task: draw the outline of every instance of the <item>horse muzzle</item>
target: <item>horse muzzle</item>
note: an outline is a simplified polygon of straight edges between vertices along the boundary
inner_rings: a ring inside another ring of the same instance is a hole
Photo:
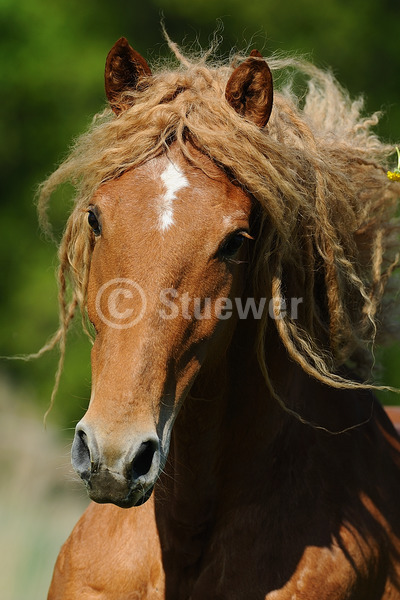
[[[161,470],[161,458],[160,443],[157,435],[152,433],[147,435],[135,436],[135,440],[126,452],[121,453],[111,452],[100,443],[92,429],[81,421],[77,426],[71,452],[72,465],[74,469],[84,482],[87,488],[89,496],[93,501],[100,503],[112,503],[123,508],[141,505],[150,497],[156,481]]]

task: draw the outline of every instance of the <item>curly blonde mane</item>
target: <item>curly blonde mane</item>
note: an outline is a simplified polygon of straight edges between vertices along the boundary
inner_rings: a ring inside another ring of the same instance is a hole
[[[109,107],[96,116],[88,132],[79,138],[67,158],[41,186],[38,207],[42,227],[49,232],[46,208],[53,192],[62,182],[70,181],[76,188],[75,204],[59,247],[60,329],[40,353],[60,343],[61,351],[56,387],[61,373],[67,331],[77,306],[85,313],[87,284],[93,243],[85,213],[95,191],[102,184],[162,153],[174,142],[189,160],[196,161],[192,146],[209,157],[254,197],[258,203],[257,242],[251,268],[251,289],[256,296],[272,298],[278,307],[285,296],[303,296],[307,314],[296,322],[288,316],[275,320],[279,335],[290,356],[309,374],[327,384],[337,387],[356,387],[362,385],[340,377],[340,368],[347,362],[367,365],[383,314],[382,307],[386,283],[398,260],[394,248],[397,242],[397,226],[394,217],[400,184],[389,180],[386,175],[387,161],[394,147],[383,144],[370,130],[378,121],[378,115],[361,117],[362,100],[352,102],[330,74],[296,59],[272,59],[267,62],[274,73],[289,82],[289,74],[298,74],[307,79],[307,90],[303,98],[296,97],[289,84],[275,93],[272,114],[267,126],[261,129],[237,114],[224,99],[225,87],[233,69],[232,64],[210,64],[204,59],[193,61],[183,56],[174,44],[169,43],[180,63],[176,70],[162,69],[142,82],[137,90],[126,93],[124,100],[130,107],[116,117]],[[260,322],[256,345],[260,364],[268,383],[264,344],[268,322],[268,317]],[[71,283],[71,297],[67,289],[68,279]],[[236,57],[235,67],[244,57]]]

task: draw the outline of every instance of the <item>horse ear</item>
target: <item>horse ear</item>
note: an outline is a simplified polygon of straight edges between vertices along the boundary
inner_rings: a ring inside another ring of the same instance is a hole
[[[252,121],[260,128],[265,126],[269,119],[271,113],[273,102],[273,82],[271,72],[266,62],[258,50],[253,50],[248,58],[234,70],[227,83],[225,93],[226,100],[234,109],[239,114]]]
[[[117,114],[126,109],[129,105],[121,103],[121,95],[124,91],[136,89],[140,80],[151,75],[151,71],[145,59],[130,46],[126,38],[121,37],[114,45],[108,54],[105,67],[105,87],[106,95],[110,103],[112,110]]]

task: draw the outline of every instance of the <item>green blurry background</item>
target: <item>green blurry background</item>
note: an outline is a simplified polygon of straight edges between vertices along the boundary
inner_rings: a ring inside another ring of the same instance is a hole
[[[207,47],[216,28],[224,38],[219,51],[226,56],[232,48],[256,47],[265,54],[290,51],[306,55],[320,66],[329,66],[353,96],[365,93],[367,111],[384,110],[378,132],[388,141],[400,140],[400,3],[396,0],[300,0],[286,3],[278,0],[189,0],[108,1],[104,0],[0,0],[0,68],[2,109],[0,115],[1,169],[0,264],[0,356],[37,351],[57,327],[56,250],[38,230],[34,202],[35,188],[63,157],[73,138],[85,130],[93,114],[104,106],[103,71],[106,54],[118,37],[126,36],[134,47],[151,62],[168,53],[159,23],[163,17],[171,38],[188,48]],[[68,452],[74,425],[85,410],[90,389],[89,346],[78,325],[70,332],[65,369],[58,397],[46,432],[40,422],[49,401],[57,360],[57,351],[32,362],[0,361],[1,455],[0,554],[8,557],[0,581],[0,597],[5,600],[44,599],[53,563],[60,544],[86,503],[81,487],[69,482]],[[396,346],[380,351],[383,364],[380,380],[400,386],[399,350]],[[70,206],[70,189],[63,188],[57,195],[50,215],[60,235]],[[396,402],[396,397],[384,396],[384,402]]]

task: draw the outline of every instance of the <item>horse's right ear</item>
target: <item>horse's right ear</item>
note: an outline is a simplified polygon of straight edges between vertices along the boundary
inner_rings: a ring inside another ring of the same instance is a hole
[[[151,75],[151,71],[145,59],[130,46],[126,38],[121,37],[114,45],[108,54],[105,67],[105,89],[108,100],[112,109],[117,115],[130,106],[121,102],[121,94],[125,91],[136,89],[140,80]]]

